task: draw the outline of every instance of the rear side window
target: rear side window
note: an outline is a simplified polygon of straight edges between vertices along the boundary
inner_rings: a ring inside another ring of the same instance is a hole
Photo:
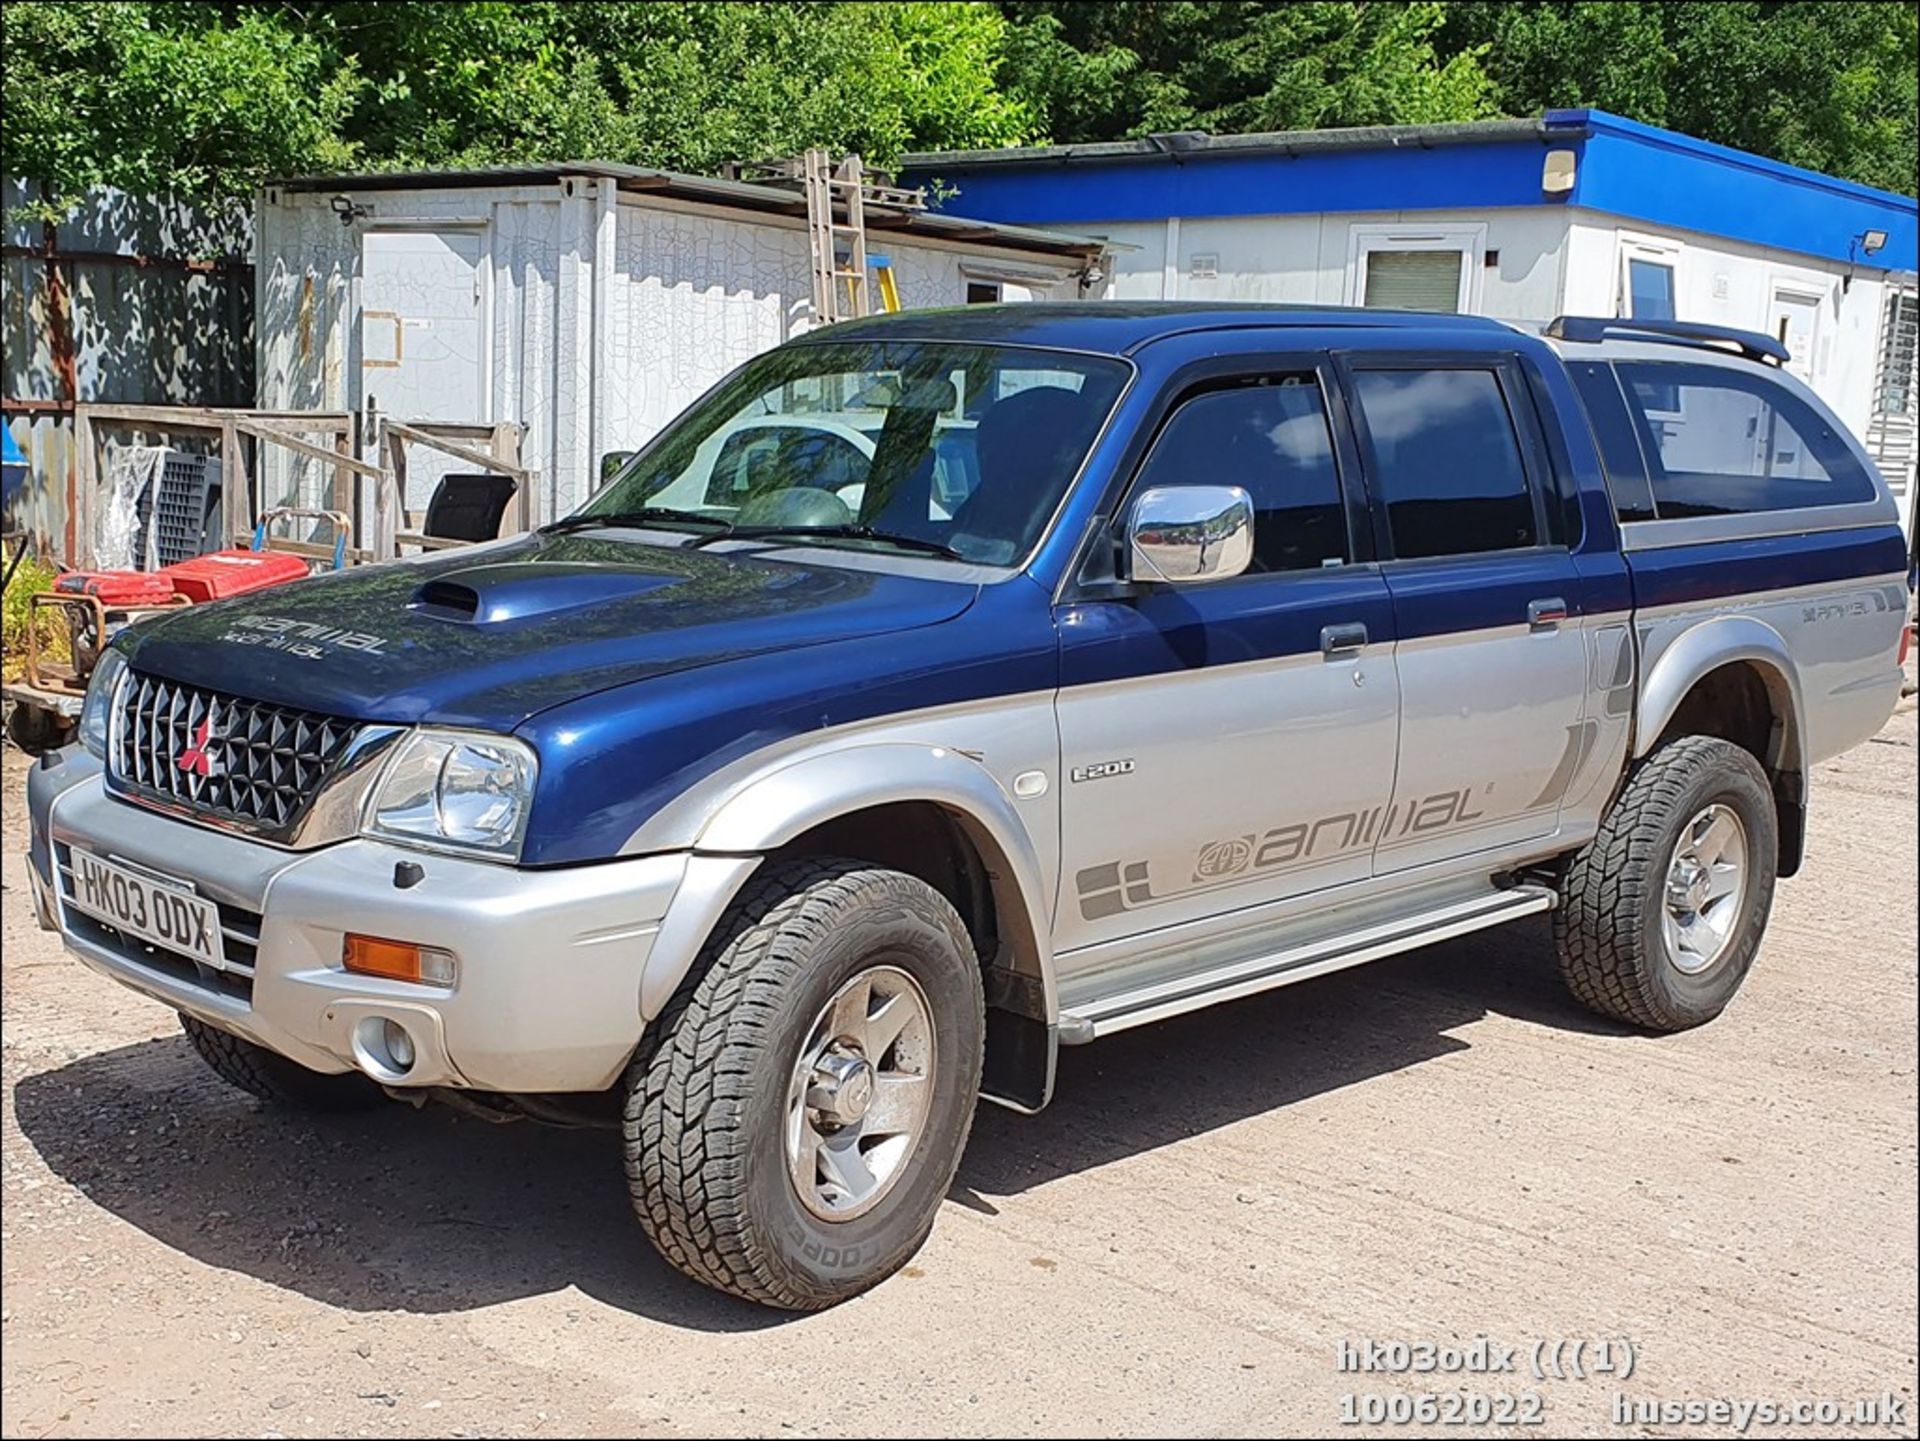
[[[1659,519],[1785,510],[1870,501],[1875,495],[1874,483],[1843,438],[1813,408],[1767,375],[1685,363],[1622,362],[1616,368],[1644,458]]]
[[[1250,493],[1256,516],[1252,572],[1312,570],[1344,563],[1350,557],[1346,515],[1322,391],[1313,375],[1288,375],[1207,391],[1184,401],[1172,415],[1143,466],[1135,488],[1208,484],[1237,485]]]
[[[1529,547],[1539,543],[1536,510],[1515,428],[1498,374],[1489,368],[1357,370],[1352,373],[1352,394],[1361,417],[1369,454],[1371,479],[1385,505],[1394,554],[1401,559],[1482,553]]]
[[[1628,409],[1612,365],[1605,362],[1573,362],[1567,368],[1595,436],[1618,519],[1624,523],[1655,519],[1653,500],[1633,418]]]

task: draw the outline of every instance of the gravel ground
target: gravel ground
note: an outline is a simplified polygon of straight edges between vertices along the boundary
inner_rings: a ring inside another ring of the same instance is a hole
[[[469,1120],[399,1107],[356,1122],[280,1117],[222,1086],[192,1057],[167,1012],[79,969],[33,923],[24,872],[23,757],[5,757],[3,1427],[6,1436],[131,1435],[1331,1434],[1347,1397],[1537,1393],[1546,1436],[1652,1431],[1611,1423],[1615,1394],[1639,1400],[1903,1398],[1907,1415],[1892,1427],[1802,1427],[1791,1434],[1916,1434],[1916,720],[1910,700],[1880,736],[1819,770],[1808,868],[1780,892],[1769,940],[1743,995],[1717,1024],[1671,1039],[1626,1034],[1577,1010],[1560,992],[1541,924],[1513,926],[1108,1040],[1062,1056],[1059,1100],[1038,1119],[985,1108],[937,1232],[911,1268],[867,1297],[821,1317],[781,1318],[700,1290],[657,1261],[628,1213],[612,1137]],[[1414,1377],[1339,1372],[1342,1340],[1475,1341],[1519,1348],[1520,1374]],[[1630,1339],[1633,1373],[1541,1381],[1525,1374],[1536,1339]],[[1411,1427],[1391,1434],[1495,1434],[1493,1427]]]

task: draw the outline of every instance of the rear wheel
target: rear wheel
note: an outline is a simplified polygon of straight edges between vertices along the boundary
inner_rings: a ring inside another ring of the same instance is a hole
[[[813,860],[772,864],[755,877],[720,927],[700,965],[653,1028],[656,1043],[631,1068],[627,1082],[625,1135],[630,1191],[643,1228],[668,1261],[696,1280],[755,1302],[793,1310],[818,1310],[862,1292],[899,1269],[923,1243],[954,1173],[971,1124],[982,1062],[984,1019],[980,968],[961,918],[938,892],[913,877],[851,861]]]
[[[1653,1030],[1678,1031],[1712,1020],[1729,1003],[1753,963],[1770,911],[1779,852],[1774,797],[1764,773],[1748,751],[1719,738],[1691,736],[1664,745],[1638,767],[1592,843],[1575,856],[1564,877],[1553,929],[1563,977],[1577,1000],[1603,1015]]]
[[[180,1023],[195,1052],[221,1079],[267,1103],[292,1109],[326,1112],[347,1112],[370,1108],[386,1099],[378,1086],[360,1073],[327,1074],[313,1071],[271,1051],[182,1013]]]

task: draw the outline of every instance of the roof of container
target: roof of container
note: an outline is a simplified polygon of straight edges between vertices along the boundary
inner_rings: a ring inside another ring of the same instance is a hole
[[[880,339],[942,340],[983,344],[1019,344],[1123,355],[1153,340],[1194,331],[1263,327],[1487,333],[1512,329],[1498,321],[1479,316],[1340,307],[1253,303],[1099,300],[1075,302],[1018,302],[917,310],[838,323],[808,333],[807,342]]]
[[[1085,225],[1170,218],[1573,205],[1640,221],[1878,269],[1911,271],[1920,266],[1920,204],[1916,200],[1590,109],[1552,111],[1532,119],[1215,136],[1187,131],[1120,142],[989,151],[929,152],[905,156],[902,169],[916,184],[938,179],[955,187],[944,211],[1007,223]],[[1573,190],[1551,196],[1542,190],[1543,150],[1566,149],[1576,156]],[[1886,242],[1869,253],[1864,239],[1877,230]]]
[[[584,160],[457,169],[305,175],[268,180],[263,188],[293,192],[425,190],[523,184],[553,184],[576,177],[611,180],[621,192],[654,195],[760,213],[805,218],[807,210],[804,194],[795,188],[722,179],[602,161]],[[937,212],[884,207],[868,202],[863,219],[871,240],[890,233],[1001,247],[1041,255],[1088,261],[1107,247],[1099,239]]]
[[[1326,151],[1376,149],[1430,149],[1448,145],[1525,141],[1545,142],[1562,137],[1566,131],[1543,118],[1495,120],[1418,125],[1354,127],[1222,135],[1196,130],[1160,133],[1132,140],[988,150],[914,152],[902,157],[902,170],[969,170],[983,166],[1040,165],[1150,159],[1172,161],[1201,156],[1250,155],[1289,156]]]

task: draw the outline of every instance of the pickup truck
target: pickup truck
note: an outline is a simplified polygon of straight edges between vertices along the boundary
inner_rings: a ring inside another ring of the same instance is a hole
[[[1715,1018],[1754,965],[1777,881],[1801,867],[1814,765],[1874,734],[1898,700],[1907,554],[1891,496],[1864,451],[1765,336],[1698,326],[1568,317],[1532,332],[1485,318],[1336,310],[1113,303],[979,307],[852,321],[813,332],[745,363],[622,465],[582,509],[529,535],[318,578],[131,626],[96,671],[76,742],[31,772],[32,863],[41,918],[84,964],[178,1011],[190,1045],[220,1077],[268,1102],[341,1111],[393,1099],[617,1129],[639,1224],[672,1264],[703,1283],[781,1309],[823,1309],[888,1277],[922,1244],[954,1177],[979,1096],[1027,1112],[1049,1101],[1058,1048],[1546,911],[1571,995],[1625,1026],[1672,1033]],[[815,476],[802,458],[741,489],[713,484],[710,438],[777,415],[830,416],[872,441]]]

